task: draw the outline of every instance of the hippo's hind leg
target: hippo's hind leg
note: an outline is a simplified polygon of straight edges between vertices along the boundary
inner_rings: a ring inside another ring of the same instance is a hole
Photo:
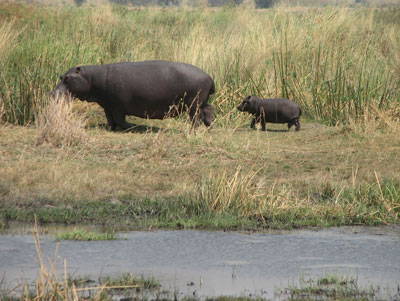
[[[300,129],[300,125],[299,118],[295,118],[295,119],[289,121],[288,124],[288,130],[290,130],[290,129],[293,125],[297,126],[295,127],[296,131],[299,131]]]
[[[212,105],[206,104],[200,108],[200,118],[207,127],[210,127],[213,121],[214,109],[214,108]]]
[[[260,117],[259,117],[261,120],[262,131],[266,131],[266,114],[263,107],[260,108],[261,113],[260,111]]]
[[[296,131],[300,131],[300,122],[298,118],[297,118],[295,123],[296,129],[295,127]]]
[[[262,131],[266,131],[266,121],[263,115],[261,118],[261,121]]]

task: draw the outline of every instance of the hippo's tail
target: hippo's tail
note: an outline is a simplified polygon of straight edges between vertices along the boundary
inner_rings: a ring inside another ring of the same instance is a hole
[[[300,106],[299,109],[299,116],[302,115],[302,111]]]

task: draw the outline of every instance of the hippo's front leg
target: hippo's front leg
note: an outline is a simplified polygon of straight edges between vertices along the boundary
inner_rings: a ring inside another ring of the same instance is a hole
[[[115,131],[116,129],[116,122],[115,124],[113,116],[111,112],[111,111],[105,108],[104,109],[104,110],[107,120],[109,126],[111,131]]]
[[[254,117],[251,123],[250,127],[253,129],[255,129],[255,127],[256,119],[258,118]]]
[[[116,124],[121,130],[126,131],[132,131],[134,126],[136,125],[128,122],[126,122],[126,115],[118,111],[114,111],[113,114],[114,120]]]
[[[126,115],[118,111],[113,111],[108,109],[104,109],[105,111],[108,123],[112,131],[115,131],[117,126],[122,130],[125,131],[129,131],[136,125],[126,122],[125,117],[126,119]]]

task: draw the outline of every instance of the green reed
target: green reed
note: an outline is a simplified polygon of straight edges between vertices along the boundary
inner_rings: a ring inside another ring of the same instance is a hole
[[[365,111],[372,107],[384,112],[389,103],[397,103],[400,96],[400,79],[399,58],[394,50],[400,47],[396,34],[400,29],[395,17],[399,15],[400,8],[384,9],[359,8],[352,10],[336,7],[298,9],[289,7],[281,7],[265,10],[255,10],[247,7],[214,9],[156,8],[152,7],[132,9],[119,5],[74,7],[66,6],[51,7],[20,4],[1,4],[0,26],[14,20],[12,31],[16,37],[12,43],[5,44],[5,51],[0,62],[0,117],[3,122],[23,125],[33,121],[38,107],[42,105],[44,97],[56,84],[59,76],[71,67],[80,64],[102,64],[121,61],[136,61],[152,59],[163,59],[191,63],[203,69],[215,79],[217,89],[211,100],[216,107],[216,115],[225,121],[219,125],[236,126],[238,113],[235,108],[245,95],[253,94],[263,97],[290,97],[302,106],[304,115],[312,119],[330,124],[345,123],[363,118]]]

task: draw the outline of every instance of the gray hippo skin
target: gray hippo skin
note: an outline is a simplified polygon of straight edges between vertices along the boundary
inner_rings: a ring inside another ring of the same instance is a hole
[[[240,112],[247,112],[255,116],[251,123],[251,128],[255,128],[255,122],[261,122],[263,132],[266,130],[266,122],[275,123],[288,123],[288,131],[294,124],[296,127],[296,131],[300,131],[300,124],[299,120],[301,113],[302,115],[301,109],[298,104],[290,100],[277,98],[263,99],[253,96],[247,96],[243,101],[237,108]]]
[[[207,103],[210,95],[215,92],[214,81],[209,75],[193,65],[166,61],[145,61],[143,62],[128,62],[103,65],[89,65],[72,68],[60,77],[61,81],[51,93],[52,97],[58,94],[70,94],[74,97],[91,102],[96,102],[104,109],[108,124],[113,131],[118,127],[123,130],[129,130],[133,125],[125,121],[126,114],[143,118],[158,119],[176,116],[188,108],[190,117],[194,126],[201,120],[206,126],[210,126],[213,120],[213,107]]]

